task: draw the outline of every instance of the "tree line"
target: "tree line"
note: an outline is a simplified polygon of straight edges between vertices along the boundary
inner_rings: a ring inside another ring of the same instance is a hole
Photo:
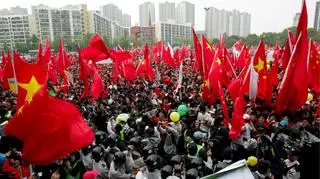
[[[237,41],[241,40],[249,46],[256,46],[262,38],[263,38],[266,45],[273,46],[278,43],[283,46],[288,36],[288,29],[284,29],[283,31],[278,33],[272,32],[266,32],[259,35],[254,34],[250,34],[246,37],[230,36],[224,34],[224,39],[226,47],[229,48]],[[104,41],[108,47],[115,48],[119,46],[126,49],[140,47],[144,44],[147,43],[152,46],[156,43],[155,40],[150,40],[144,41],[138,40],[134,40],[129,37],[121,37],[120,39],[116,39],[112,41],[110,37],[103,36]],[[22,53],[26,53],[32,50],[38,50],[39,40],[37,36],[33,35],[24,43],[18,43],[14,44],[14,49]],[[78,47],[82,48],[86,46],[91,38],[94,34],[88,33],[80,39],[72,41],[63,39],[67,51],[77,51]],[[175,46],[188,45],[193,46],[192,36],[189,38],[181,38],[175,39],[175,43],[170,45]],[[316,41],[320,42],[320,34],[317,30],[313,28],[308,28],[309,38],[310,38]],[[55,40],[50,42],[51,47],[54,51],[58,51],[60,42],[60,38],[55,38]],[[11,50],[10,44],[3,44],[3,50],[6,51]],[[212,43],[217,44],[219,41],[219,39],[209,39]],[[291,27],[290,29],[294,34],[296,31],[296,27]]]

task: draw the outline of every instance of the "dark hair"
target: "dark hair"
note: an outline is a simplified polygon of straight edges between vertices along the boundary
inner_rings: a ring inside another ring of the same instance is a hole
[[[267,160],[262,160],[258,165],[258,172],[262,174],[266,174],[269,168],[270,170],[271,167],[271,162]]]

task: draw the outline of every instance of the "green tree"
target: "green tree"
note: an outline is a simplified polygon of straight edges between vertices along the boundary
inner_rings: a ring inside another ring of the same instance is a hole
[[[15,46],[15,48],[18,52],[23,53],[27,53],[29,50],[29,48],[27,44],[25,43],[16,43]]]
[[[119,44],[122,48],[127,49],[130,47],[130,39],[127,37],[121,36],[123,37],[118,38],[120,39],[115,39],[113,42],[113,47],[117,47]]]
[[[255,34],[249,34],[245,39],[244,37],[244,42],[249,46],[255,46],[259,43],[260,39],[259,36],[258,36]]]

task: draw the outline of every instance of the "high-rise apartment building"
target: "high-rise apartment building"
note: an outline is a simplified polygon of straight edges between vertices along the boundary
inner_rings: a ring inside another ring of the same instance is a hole
[[[119,24],[118,23],[107,18],[103,16],[95,11],[90,11],[89,14],[89,29],[90,33],[97,33],[101,35],[104,38],[109,40],[109,42],[113,42],[113,41],[118,39],[122,37],[129,37],[129,29],[128,27],[124,27]]]
[[[102,12],[102,16],[107,18],[111,20],[112,21],[116,22],[120,24],[122,21],[122,10],[119,9],[118,6],[117,6],[113,4],[108,4],[100,7],[100,11]]]
[[[315,14],[314,23],[314,27],[318,32],[320,29],[320,1],[317,1],[316,3]]]
[[[185,1],[178,3],[176,9],[176,19],[177,23],[182,24],[184,24],[191,23],[192,27],[195,23],[195,5]]]
[[[128,14],[124,13],[122,16],[122,21],[121,25],[125,27],[131,27],[131,16]]]
[[[243,37],[249,35],[251,26],[251,15],[248,13],[244,12],[240,12],[236,10],[231,11],[221,10],[211,7],[210,8],[206,8],[205,26],[206,36],[211,39],[214,38],[218,38],[223,34],[240,36]]]
[[[169,20],[174,20],[176,19],[175,12],[176,14],[175,3],[172,3],[167,1],[163,3],[159,3],[159,21],[164,22],[168,21]]]
[[[94,34],[97,33],[105,39],[106,38],[108,38],[110,43],[112,41],[111,28],[112,21],[109,19],[105,17],[104,17],[100,14],[95,11],[90,11],[89,14],[89,32]]]
[[[156,39],[157,41],[161,40],[166,43],[171,43],[169,44],[175,45],[179,39],[190,39],[192,35],[192,28],[191,24],[178,24],[171,22],[159,22],[155,24],[155,33]]]
[[[36,34],[43,42],[47,36],[51,41],[62,38],[66,41],[80,40],[85,33],[89,31],[88,14],[86,7],[86,5],[74,5],[67,6],[60,8],[52,8],[48,6],[42,5],[37,6],[32,6],[32,13],[33,19],[35,24],[33,24],[36,28]]]
[[[142,26],[150,26],[155,23],[155,7],[153,3],[151,2],[146,2],[140,5],[139,6],[139,25]]]
[[[299,21],[300,16],[301,14],[300,13],[296,13],[293,19],[293,26],[297,26]]]
[[[12,49],[14,48],[16,44],[22,43],[26,43],[27,39],[31,38],[30,37],[29,18],[27,11],[23,12],[19,12],[17,14],[13,14],[17,12],[13,11],[7,11],[10,12],[6,15],[3,15],[5,14],[0,15],[0,48],[3,49],[6,45],[8,49],[9,48]]]
[[[1,9],[0,11],[0,15],[20,15],[18,14],[23,15],[28,14],[28,9],[26,8],[22,8],[18,6],[14,7],[9,8],[11,9]]]

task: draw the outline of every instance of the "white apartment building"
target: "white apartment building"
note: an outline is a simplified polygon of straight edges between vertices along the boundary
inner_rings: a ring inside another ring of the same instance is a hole
[[[175,20],[176,18],[176,14],[175,16],[176,11],[175,7],[175,3],[171,3],[167,1],[163,3],[159,3],[159,21],[164,22],[168,21],[169,20]]]
[[[191,39],[192,35],[192,28],[191,24],[177,24],[173,22],[167,21],[169,22],[159,22],[155,24],[155,33],[156,39],[157,41],[161,40],[165,43],[169,43],[173,45],[177,42],[178,39]]]
[[[112,21],[104,17],[100,14],[95,11],[90,11],[89,14],[89,32],[94,34],[97,33],[101,36],[105,38],[109,38],[110,42],[112,41],[112,37],[111,32],[112,34],[111,27]]]
[[[109,39],[110,42],[114,42],[113,41],[121,38],[122,37],[129,37],[129,28],[125,27],[124,27],[113,21],[103,16],[95,11],[90,11],[89,14],[89,29],[90,33],[96,33],[105,38]]]
[[[231,11],[221,10],[211,7],[206,9],[205,26],[206,35],[208,39],[218,38],[223,34],[240,36],[241,37],[245,37],[250,34],[251,22],[251,15],[248,13],[244,12],[240,12],[236,10]]]
[[[131,27],[131,16],[128,14],[124,13],[122,16],[122,21],[121,25],[125,27]]]
[[[185,1],[178,3],[176,9],[176,19],[177,23],[182,24],[184,24],[191,23],[192,27],[195,23],[195,5]]]
[[[144,3],[139,5],[139,25],[142,26],[150,26],[154,24],[155,22],[155,7],[153,3],[151,2],[146,2]]]
[[[115,5],[111,3],[112,4],[108,4],[100,7],[100,10],[102,14],[102,16],[107,18],[120,24],[122,21],[122,10],[118,8],[119,7]]]
[[[60,8],[52,8],[48,6],[42,5],[37,6],[32,6],[32,13],[34,25],[36,27],[36,31],[38,38],[44,41],[47,36],[51,42],[52,41],[62,38],[66,41],[70,40],[71,41],[77,40],[81,39],[83,35],[87,32],[89,28],[88,19],[88,14],[86,5],[81,5],[67,6]]]
[[[27,14],[19,14],[17,15],[1,15],[0,18],[0,48],[3,49],[5,45],[11,49],[15,48],[15,44],[20,43],[26,43],[26,41],[30,38],[29,19]]]

